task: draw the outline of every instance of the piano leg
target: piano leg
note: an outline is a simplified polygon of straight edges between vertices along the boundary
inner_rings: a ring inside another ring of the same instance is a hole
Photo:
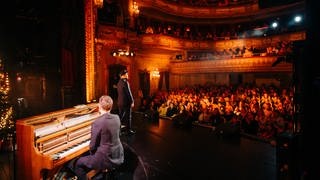
[[[67,171],[63,170],[65,169],[64,166],[60,166],[50,170],[46,169],[41,170],[41,180],[60,180],[65,179],[67,178],[63,178],[67,176]]]
[[[43,169],[42,171],[41,169],[40,175],[41,173],[41,178],[42,180],[46,180],[50,179],[49,176],[50,172],[49,174],[49,170],[45,169]]]

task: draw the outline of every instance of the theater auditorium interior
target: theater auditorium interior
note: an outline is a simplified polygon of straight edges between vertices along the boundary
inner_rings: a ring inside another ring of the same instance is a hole
[[[320,76],[318,63],[320,36],[317,2],[305,0],[78,0],[27,0],[17,0],[1,7],[0,50],[0,179],[6,180],[19,179],[75,179],[65,165],[88,150],[86,145],[80,146],[94,119],[91,115],[100,96],[106,94],[114,99],[112,113],[118,114],[116,85],[119,79],[119,72],[126,68],[135,104],[132,113],[132,121],[135,134],[120,133],[120,137],[124,148],[125,160],[121,166],[108,172],[96,172],[91,179],[147,180],[170,179],[260,180],[299,180],[320,179],[319,162],[319,149],[317,144],[318,114],[320,95]],[[55,154],[61,151],[65,153],[59,160]],[[8,13],[12,7],[15,13]]]

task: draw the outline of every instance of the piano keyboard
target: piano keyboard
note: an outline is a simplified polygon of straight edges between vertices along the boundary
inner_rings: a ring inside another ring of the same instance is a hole
[[[88,146],[89,146],[90,142],[90,140],[85,140],[87,141],[84,141],[71,147],[60,152],[56,153],[51,156],[53,160],[57,160],[65,157],[73,153],[78,151],[79,150]]]

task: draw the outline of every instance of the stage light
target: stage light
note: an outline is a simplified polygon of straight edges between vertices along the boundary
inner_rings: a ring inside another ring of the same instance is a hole
[[[278,23],[277,22],[273,22],[271,26],[273,27],[271,28],[277,28],[278,27]]]
[[[301,16],[295,16],[294,19],[295,22],[297,23],[301,22],[302,18]]]

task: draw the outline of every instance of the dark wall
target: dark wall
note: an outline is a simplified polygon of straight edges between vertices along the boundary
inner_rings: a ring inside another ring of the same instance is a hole
[[[319,1],[307,1],[307,9],[306,13],[307,27],[307,31],[306,35],[307,39],[304,52],[300,63],[302,74],[301,82],[302,102],[303,107],[302,112],[304,117],[302,126],[303,126],[303,142],[301,146],[303,147],[303,156],[302,154],[303,170],[308,178],[304,179],[320,179],[320,173],[317,165],[319,162],[319,153],[320,149],[319,146],[315,146],[315,139],[318,135],[319,125],[319,105],[316,104],[320,101],[320,72],[318,64],[318,58],[314,58],[319,56],[320,30],[319,22],[317,19],[319,16]],[[310,103],[315,101],[315,104]]]
[[[83,2],[77,0],[65,1],[61,0],[37,1],[38,0],[22,1],[17,0],[15,6],[15,14],[13,17],[13,30],[4,32],[7,35],[12,34],[12,51],[8,64],[10,75],[12,90],[12,103],[14,104],[18,98],[25,98],[29,104],[25,111],[30,115],[39,114],[64,108],[66,103],[70,106],[83,103],[85,98],[84,93],[85,88],[84,81],[85,76],[84,69],[84,47],[83,38],[84,40]],[[62,48],[68,49],[72,55],[72,59],[71,69],[66,69],[66,72],[72,73],[74,78],[71,84],[72,91],[68,91],[72,97],[66,100],[62,94],[64,76],[61,72],[65,66],[62,54]],[[70,26],[70,33],[65,35],[63,30]],[[17,75],[23,78],[21,81],[17,81]]]

